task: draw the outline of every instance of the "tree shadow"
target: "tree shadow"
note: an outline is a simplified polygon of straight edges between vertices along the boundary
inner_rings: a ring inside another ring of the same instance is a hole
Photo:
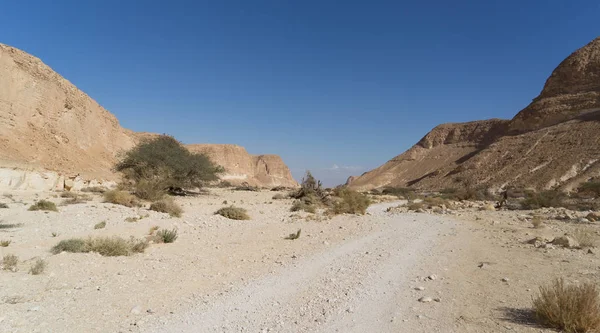
[[[497,309],[503,313],[501,319],[515,324],[537,328],[544,328],[538,322],[536,318],[535,312],[531,309],[521,309],[505,307]]]

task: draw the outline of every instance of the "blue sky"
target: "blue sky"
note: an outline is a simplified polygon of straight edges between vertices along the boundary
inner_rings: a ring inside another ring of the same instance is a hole
[[[0,41],[36,55],[118,117],[122,125],[133,130],[171,134],[186,143],[233,143],[245,146],[253,154],[272,153],[281,155],[298,180],[307,168],[329,185],[378,166],[407,149],[437,124],[491,118],[510,118],[538,94],[551,71],[570,53],[600,35],[600,2],[583,0],[505,1],[280,1],[243,0],[237,1],[24,1],[3,2],[0,23]]]

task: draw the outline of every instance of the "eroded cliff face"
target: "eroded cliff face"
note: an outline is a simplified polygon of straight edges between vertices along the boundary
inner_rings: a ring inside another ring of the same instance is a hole
[[[289,169],[278,155],[250,155],[242,146],[227,144],[192,144],[187,146],[192,152],[205,154],[216,163],[224,167],[226,171],[220,178],[234,184],[240,184],[245,182],[254,186],[273,187],[278,186],[295,187],[299,185],[293,178]]]
[[[49,190],[62,188],[65,181],[80,173],[79,183],[85,184],[92,180],[113,182],[120,177],[112,171],[119,153],[129,149],[142,139],[157,135],[150,133],[135,133],[121,127],[116,117],[87,95],[35,57],[15,48],[0,43],[0,189]],[[254,185],[265,186],[297,186],[287,167],[279,157],[268,155],[255,157],[248,155],[242,147],[234,146],[238,148],[215,149],[211,157],[219,164],[232,172],[228,175],[234,179],[245,179]]]
[[[569,190],[581,182],[600,175],[600,37],[566,58],[552,73],[539,96],[511,120],[500,120],[496,119],[455,124],[444,124],[436,127],[409,150],[377,168],[349,181],[351,187],[362,190],[388,186],[433,189],[465,186],[466,181],[471,185],[482,185],[498,189],[514,185],[541,189],[559,187]]]

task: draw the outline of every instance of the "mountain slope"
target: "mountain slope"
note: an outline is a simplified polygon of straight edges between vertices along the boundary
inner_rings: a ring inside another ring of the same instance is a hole
[[[472,185],[483,185],[493,188],[502,188],[509,185],[542,188],[562,187],[568,190],[578,183],[600,174],[600,37],[566,58],[552,73],[539,96],[511,120],[487,120],[456,124],[444,124],[436,127],[408,151],[394,158],[383,165],[360,176],[349,179],[349,187],[362,190],[388,186],[434,189]]]
[[[0,188],[39,189],[61,188],[65,177],[81,174],[82,179],[116,180],[119,176],[111,170],[119,153],[132,147],[142,138],[154,135],[150,133],[136,133],[121,127],[116,117],[71,83],[55,72],[38,58],[12,47],[0,43]],[[261,186],[297,186],[287,167],[279,157],[251,156],[240,147],[254,166],[240,171],[249,173],[243,175],[249,182]],[[218,154],[229,154],[229,150],[220,150],[212,157],[227,169],[235,169],[236,158]]]

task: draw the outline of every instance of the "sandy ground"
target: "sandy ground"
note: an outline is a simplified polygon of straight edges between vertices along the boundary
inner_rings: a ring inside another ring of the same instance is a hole
[[[99,197],[89,203],[59,207],[59,213],[31,212],[26,210],[36,199],[45,198],[60,203],[55,193],[12,192],[12,198],[0,197],[10,208],[0,210],[1,225],[12,227],[0,227],[0,240],[11,240],[9,247],[0,247],[0,255],[15,254],[20,260],[18,272],[0,271],[0,332],[552,332],[536,325],[529,309],[538,286],[561,276],[572,282],[599,281],[600,258],[587,250],[556,248],[537,248],[524,242],[536,236],[558,236],[579,227],[597,233],[598,225],[546,219],[545,228],[533,229],[523,212],[463,210],[448,215],[386,212],[386,208],[398,203],[373,204],[365,216],[338,216],[332,219],[312,219],[300,214],[290,213],[291,200],[272,200],[273,192],[235,192],[219,189],[203,197],[176,199],[186,211],[181,219],[140,208],[130,208],[102,203]],[[49,249],[63,238],[113,235],[143,237],[152,226],[179,229],[179,237],[174,244],[152,244],[144,253],[126,257],[103,257],[96,254],[50,254]],[[212,214],[219,208],[231,204],[246,208],[252,217],[251,221],[234,221]],[[29,266],[38,258],[44,258],[49,266],[41,276],[28,274]],[[288,241],[285,236],[302,228],[301,238]],[[93,225],[106,220],[106,229],[94,230]],[[147,216],[136,222],[125,222],[126,217]],[[418,302],[421,297],[430,298],[431,302]]]

